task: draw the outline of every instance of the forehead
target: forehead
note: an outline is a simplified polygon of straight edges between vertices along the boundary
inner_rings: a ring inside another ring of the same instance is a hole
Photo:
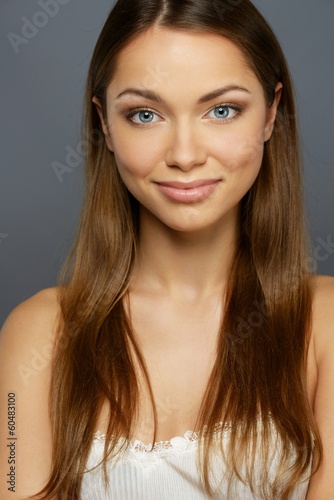
[[[178,88],[188,86],[192,88],[206,80],[209,87],[215,83],[229,83],[230,79],[240,84],[255,81],[259,83],[245,56],[238,46],[226,37],[209,33],[197,33],[185,31],[178,31],[156,26],[139,35],[120,51],[117,62],[117,67],[110,85],[111,90],[120,91],[124,85],[134,84],[146,87],[145,83],[157,88],[171,87]]]

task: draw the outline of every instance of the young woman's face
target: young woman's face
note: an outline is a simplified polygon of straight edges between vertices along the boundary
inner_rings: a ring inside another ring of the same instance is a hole
[[[237,216],[241,200],[255,181],[262,163],[264,143],[271,136],[279,95],[278,86],[274,105],[268,108],[260,82],[249,67],[240,49],[226,38],[216,35],[181,32],[155,27],[138,37],[121,51],[116,72],[107,90],[107,122],[104,126],[108,147],[115,155],[121,177],[128,189],[140,203],[142,216],[149,213],[170,228],[180,231],[197,231]]]

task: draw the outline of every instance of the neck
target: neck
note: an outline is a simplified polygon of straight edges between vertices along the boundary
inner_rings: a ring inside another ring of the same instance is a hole
[[[235,211],[229,215],[217,225],[198,232],[182,232],[176,231],[166,226],[149,212],[141,207],[139,249],[132,282],[133,288],[143,290],[147,289],[169,294],[169,296],[185,298],[189,300],[207,296],[221,292],[226,283],[236,247],[237,231],[239,219],[239,212]]]

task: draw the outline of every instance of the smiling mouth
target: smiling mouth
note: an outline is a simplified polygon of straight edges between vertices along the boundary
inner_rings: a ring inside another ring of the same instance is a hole
[[[160,192],[168,198],[173,201],[184,203],[194,203],[202,201],[208,198],[212,194],[213,194],[222,181],[221,179],[216,180],[214,179],[204,179],[186,183],[177,181],[165,182],[155,182]]]

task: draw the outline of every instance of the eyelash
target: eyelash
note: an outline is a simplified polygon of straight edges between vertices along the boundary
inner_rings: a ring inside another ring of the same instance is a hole
[[[220,107],[232,109],[237,112],[233,117],[229,118],[222,119],[216,118],[212,118],[213,121],[223,123],[227,123],[235,119],[243,112],[244,108],[239,105],[227,103],[223,103],[213,107],[207,114],[211,112]],[[155,111],[149,108],[141,108],[132,108],[128,110],[124,113],[124,117],[134,125],[138,127],[145,127],[157,122],[150,122],[146,124],[144,123],[135,123],[132,119],[135,115],[141,112],[148,112],[158,115]]]

